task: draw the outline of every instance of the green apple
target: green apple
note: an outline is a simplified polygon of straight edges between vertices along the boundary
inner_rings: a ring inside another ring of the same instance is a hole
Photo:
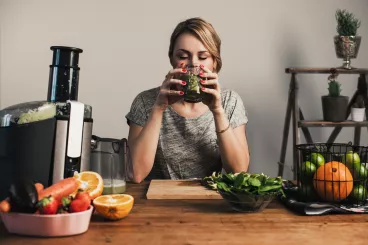
[[[353,151],[349,151],[344,155],[343,155],[342,159],[342,163],[344,163],[348,168],[352,169],[353,167],[353,165],[360,165],[360,158],[358,153],[354,153]]]
[[[313,153],[312,152],[310,161],[317,166],[317,169],[321,166],[325,164],[325,160],[322,154],[318,153]]]

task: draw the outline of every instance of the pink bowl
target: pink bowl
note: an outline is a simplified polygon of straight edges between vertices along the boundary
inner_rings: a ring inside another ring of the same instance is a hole
[[[80,234],[86,232],[88,229],[93,210],[93,205],[87,210],[82,212],[74,213],[63,214],[47,215],[33,214],[19,213],[1,213],[2,220],[8,232],[15,234],[32,236],[51,237],[64,236],[68,236]]]

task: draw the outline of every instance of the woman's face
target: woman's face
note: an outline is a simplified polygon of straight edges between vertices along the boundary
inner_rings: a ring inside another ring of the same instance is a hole
[[[178,37],[174,46],[172,61],[171,61],[174,68],[181,67],[181,63],[184,66],[188,65],[189,66],[193,66],[197,67],[202,65],[213,71],[214,65],[214,61],[211,55],[205,47],[200,40],[197,39],[194,35],[187,33],[183,33]]]

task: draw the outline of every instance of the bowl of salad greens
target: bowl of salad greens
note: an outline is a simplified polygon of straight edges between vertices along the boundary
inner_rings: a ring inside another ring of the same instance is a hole
[[[252,174],[245,172],[238,173],[218,174],[214,173],[210,176],[203,178],[202,183],[209,188],[218,191],[222,198],[228,202],[232,209],[241,212],[261,212],[277,197],[284,194],[282,188],[282,184],[284,180],[280,177],[271,178],[271,177],[264,174]]]

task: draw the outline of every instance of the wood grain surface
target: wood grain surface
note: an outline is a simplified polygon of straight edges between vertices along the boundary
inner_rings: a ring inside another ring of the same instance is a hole
[[[147,195],[147,199],[176,199],[180,200],[197,199],[201,200],[210,199],[222,199],[222,197],[216,192],[205,187],[201,185],[200,180],[152,180],[149,185]]]
[[[0,245],[20,245],[24,243],[28,245],[59,245],[64,244],[69,245],[92,244],[163,244],[168,245],[172,244],[179,245],[201,244],[222,245],[227,244],[288,245],[324,244],[339,245],[366,245],[368,237],[368,215],[337,215],[315,216],[299,216],[289,211],[276,201],[270,204],[263,212],[246,214],[232,211],[224,200],[146,200],[146,194],[148,187],[148,183],[128,184],[127,192],[135,197],[135,204],[131,213],[125,219],[113,222],[104,220],[95,214],[92,218],[89,229],[86,233],[72,237],[58,238],[35,238],[12,235],[7,233],[4,226],[0,223]]]

